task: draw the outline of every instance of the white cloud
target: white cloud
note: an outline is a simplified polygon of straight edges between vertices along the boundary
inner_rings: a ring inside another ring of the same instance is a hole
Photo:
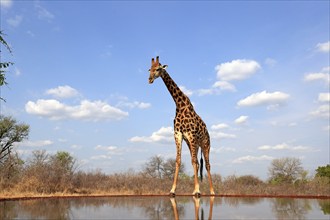
[[[193,95],[194,92],[193,91],[188,89],[184,86],[179,86],[180,90],[186,95],[189,97]]]
[[[320,106],[315,110],[311,112],[310,111],[310,115],[315,116],[313,117],[325,118],[329,118],[330,116],[330,108],[329,104],[325,104]]]
[[[211,129],[216,130],[227,128],[230,127],[228,125],[224,123],[220,123],[220,124],[213,125],[212,124]]]
[[[198,96],[211,95],[215,94],[219,94],[223,91],[232,91],[232,92],[236,91],[236,89],[234,85],[226,81],[216,81],[212,86],[211,88],[207,89],[201,89],[197,90],[197,92]]]
[[[330,77],[329,73],[326,73],[321,72],[317,73],[310,73],[305,75],[304,77],[304,81],[310,82],[313,81],[324,81],[325,83],[329,83],[330,81]]]
[[[63,86],[59,86],[56,88],[48,89],[46,92],[46,94],[51,95],[54,97],[59,98],[69,98],[74,97],[78,95],[79,95],[78,91],[75,89],[67,85]]]
[[[222,90],[235,91],[236,91],[236,90],[235,86],[230,83],[226,81],[218,81],[214,83],[212,87],[213,88]]]
[[[330,93],[319,93],[318,97],[318,101],[321,102],[330,102]]]
[[[125,112],[104,102],[100,101],[96,101],[82,100],[79,105],[72,106],[65,104],[53,99],[43,100],[45,99],[40,99],[35,102],[31,101],[27,102],[25,106],[26,113],[33,114],[39,116],[48,118],[52,120],[61,120],[70,119],[91,121],[110,120],[120,120],[124,118],[128,117],[128,112]]]
[[[329,84],[330,82],[330,66],[329,66],[322,68],[321,72],[314,72],[305,74],[304,79],[304,81],[308,82],[315,81],[323,81],[327,84]]]
[[[133,102],[121,101],[116,105],[119,107],[126,107],[131,109],[136,108],[142,109],[146,109],[151,107],[151,104],[149,103],[135,101]]]
[[[330,49],[330,41],[322,43],[318,43],[316,46],[316,50],[319,52],[329,53]]]
[[[155,143],[153,142],[162,143],[168,143],[173,142],[174,138],[174,132],[172,127],[162,127],[157,131],[153,132],[150,136],[136,136],[129,139],[130,142],[138,142]]]
[[[37,10],[38,18],[42,20],[45,20],[49,22],[55,18],[55,16],[45,8],[40,5],[40,2],[36,1],[35,4],[35,9]]]
[[[18,27],[22,21],[23,20],[23,16],[19,15],[17,15],[13,18],[11,18],[7,19],[8,26],[9,25],[13,27]]]
[[[199,89],[197,92],[198,96],[211,95],[215,93],[215,90],[213,89]]]
[[[215,148],[211,147],[211,152],[217,153],[228,152],[236,152],[236,149],[231,147],[223,147]]]
[[[10,8],[12,6],[13,2],[13,0],[0,0],[0,6],[6,8]]]
[[[115,146],[106,146],[98,145],[93,149],[97,150],[112,151],[117,149],[119,147]]]
[[[238,80],[246,79],[252,75],[260,69],[261,69],[261,67],[257,61],[251,60],[242,59],[238,59],[230,62],[223,63],[216,66],[215,68],[217,72],[218,79],[225,81]]]
[[[254,156],[248,155],[246,156],[240,157],[232,161],[232,163],[238,163],[251,162],[262,161],[273,160],[274,158],[270,156],[265,155],[259,156]]]
[[[26,147],[43,147],[48,146],[53,144],[53,142],[49,140],[40,140],[34,141],[26,140],[24,141],[16,144],[19,146]]]
[[[286,143],[280,143],[282,144],[272,145],[263,145],[259,147],[258,146],[258,150],[282,150],[299,151],[305,152],[308,151],[312,151],[314,150],[310,147],[298,145],[299,146],[290,145]]]
[[[249,117],[247,116],[241,116],[237,118],[237,120],[236,118],[234,122],[237,124],[246,124]]]
[[[261,92],[255,93],[241,100],[236,104],[239,106],[255,106],[266,105],[270,107],[272,106],[276,106],[282,104],[286,102],[290,96],[291,95],[282,92],[276,91],[277,92],[268,93],[267,91],[263,91]]]
[[[270,58],[266,58],[264,62],[265,62],[265,64],[271,67],[275,66],[277,63],[278,62],[274,59]]]
[[[212,139],[232,139],[236,138],[236,135],[235,134],[231,134],[217,131],[211,131],[209,132]]]

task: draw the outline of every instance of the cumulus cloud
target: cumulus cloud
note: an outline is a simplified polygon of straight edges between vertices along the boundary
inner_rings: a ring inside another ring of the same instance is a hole
[[[322,43],[318,43],[316,46],[316,49],[318,52],[329,53],[330,49],[330,41]]]
[[[246,124],[249,117],[247,116],[241,116],[237,118],[237,120],[236,118],[234,122],[237,124]]]
[[[301,151],[305,152],[308,151],[312,151],[313,149],[311,147],[303,146],[300,145],[296,146],[285,143],[280,143],[282,144],[272,145],[263,145],[258,147],[258,150],[284,150],[297,151]]]
[[[56,88],[48,89],[46,92],[46,94],[51,95],[54,97],[59,98],[69,98],[74,97],[78,95],[79,95],[78,91],[75,89],[67,85],[63,85],[65,86],[59,86]]]
[[[310,115],[311,115],[318,118],[330,118],[330,108],[329,104],[326,104],[319,106],[317,109],[311,112],[310,111]]]
[[[220,123],[220,124],[213,125],[212,124],[211,129],[216,130],[227,128],[230,127],[228,125],[224,123]]]
[[[38,140],[34,141],[26,140],[24,141],[16,144],[19,146],[26,147],[43,147],[48,146],[53,144],[53,141],[49,140]]]
[[[319,93],[318,97],[318,101],[321,102],[330,102],[330,93]]]
[[[235,164],[240,163],[249,162],[264,161],[273,160],[274,158],[270,156],[266,155],[258,156],[254,156],[248,155],[246,156],[240,157],[232,161],[232,163],[237,163]]]
[[[179,86],[180,90],[186,95],[190,97],[191,96],[192,96],[194,92],[193,91],[188,89],[184,86]]]
[[[261,67],[259,63],[253,60],[241,59],[236,59],[238,60],[233,60],[230,62],[223,63],[216,66],[215,68],[217,72],[217,75],[218,79],[225,81],[240,80],[245,79],[249,77],[258,71]]]
[[[222,91],[228,91],[235,92],[236,90],[235,86],[232,84],[226,81],[216,81],[212,86],[211,88],[205,89],[201,89],[197,90],[198,97],[199,96],[210,95],[217,94],[221,94]]]
[[[329,67],[325,67],[319,72],[314,72],[305,74],[304,79],[304,81],[308,82],[317,81],[323,81],[327,84],[329,84],[330,82],[330,67],[328,66]]]
[[[136,101],[132,102],[122,101],[117,104],[118,107],[126,107],[131,109],[136,108],[142,109],[146,109],[151,107],[151,104],[149,103],[142,102]]]
[[[157,131],[153,132],[150,136],[136,136],[129,139],[130,142],[138,142],[155,143],[168,143],[173,142],[174,138],[173,136],[174,132],[173,128],[171,127],[162,127]]]
[[[13,27],[18,27],[21,23],[23,19],[23,16],[19,15],[16,15],[15,17],[7,19],[8,26],[9,25]]]
[[[79,105],[73,106],[65,104],[53,99],[40,99],[35,102],[31,101],[27,102],[25,106],[25,109],[27,113],[51,119],[52,120],[63,120],[70,119],[91,121],[110,120],[120,120],[124,118],[128,117],[128,112],[123,111],[104,102],[100,101],[96,101],[82,100]]]
[[[226,133],[218,131],[211,131],[209,132],[212,139],[232,139],[236,138],[236,135],[234,134]]]
[[[239,101],[238,101],[237,105],[240,107],[261,106],[259,105],[276,106],[282,104],[286,102],[290,96],[291,95],[281,92],[278,91],[270,93],[266,91],[262,91],[262,92],[255,93]]]
[[[232,91],[236,91],[236,89],[234,85],[226,81],[218,81],[214,83],[212,87],[212,88],[216,89],[225,90]]]

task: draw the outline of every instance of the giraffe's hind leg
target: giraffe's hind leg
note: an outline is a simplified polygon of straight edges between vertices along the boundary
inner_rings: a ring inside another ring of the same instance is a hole
[[[208,179],[210,187],[210,194],[213,195],[215,194],[213,187],[212,179],[210,171],[209,153],[210,151],[210,142],[208,138],[208,141],[206,141],[202,148],[202,151],[204,155],[205,162],[205,166],[207,171]]]

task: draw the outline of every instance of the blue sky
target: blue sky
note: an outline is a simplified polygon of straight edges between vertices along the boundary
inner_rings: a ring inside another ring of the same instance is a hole
[[[12,47],[12,56],[2,49],[2,59],[12,61],[16,64],[7,73],[8,87],[1,87],[1,94],[8,102],[1,104],[1,113],[13,116],[19,121],[29,124],[31,129],[29,139],[16,147],[23,157],[28,157],[33,150],[45,150],[50,153],[58,151],[68,151],[77,158],[81,169],[88,171],[100,169],[106,173],[126,171],[131,168],[138,171],[149,158],[155,155],[171,158],[175,157],[176,151],[173,135],[173,121],[175,114],[175,105],[161,79],[157,79],[152,85],[147,84],[151,58],[159,55],[162,64],[167,64],[169,74],[190,98],[197,112],[205,122],[211,135],[211,171],[225,176],[253,174],[264,179],[268,177],[268,168],[272,159],[284,157],[301,158],[304,168],[312,174],[316,168],[329,162],[329,1],[262,2],[190,1],[136,1],[1,1],[1,28],[6,34],[6,39]],[[189,151],[184,143],[182,156],[188,173],[192,174]]]

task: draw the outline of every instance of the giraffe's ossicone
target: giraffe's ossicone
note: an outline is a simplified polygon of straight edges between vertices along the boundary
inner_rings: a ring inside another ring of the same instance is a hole
[[[206,125],[196,112],[188,97],[184,94],[166,71],[167,65],[160,65],[159,58],[157,55],[156,60],[152,57],[149,80],[149,83],[152,84],[156,78],[161,77],[172,97],[176,105],[176,115],[174,121],[174,135],[177,153],[176,156],[176,168],[172,187],[170,194],[174,197],[177,184],[179,169],[181,162],[182,139],[184,140],[188,146],[191,155],[191,159],[194,171],[194,183],[195,185],[193,193],[195,195],[200,196],[198,177],[198,171],[199,165],[197,157],[198,149],[201,148],[201,152],[204,157],[210,188],[210,194],[214,196],[214,191],[211,178],[209,157],[210,149],[210,137]]]

